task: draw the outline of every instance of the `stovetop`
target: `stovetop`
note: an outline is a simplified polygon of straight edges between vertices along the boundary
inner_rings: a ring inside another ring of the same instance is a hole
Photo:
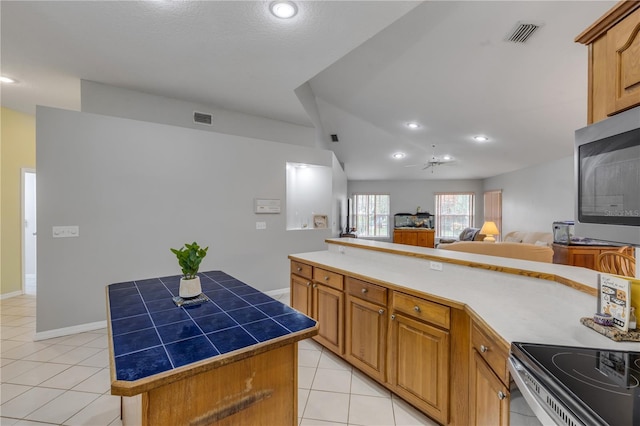
[[[614,351],[587,348],[523,343],[512,343],[512,353],[540,382],[586,424],[596,423],[613,426],[640,425],[640,352]]]

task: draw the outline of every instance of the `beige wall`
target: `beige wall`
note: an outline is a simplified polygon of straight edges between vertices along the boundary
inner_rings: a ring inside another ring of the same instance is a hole
[[[1,137],[0,150],[0,231],[1,235],[0,254],[0,294],[4,295],[21,291],[22,285],[21,268],[21,254],[22,250],[21,231],[21,168],[35,168],[36,159],[35,146],[35,117],[2,107],[0,118]]]

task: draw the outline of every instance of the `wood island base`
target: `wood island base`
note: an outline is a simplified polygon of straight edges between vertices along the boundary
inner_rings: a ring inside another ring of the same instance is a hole
[[[297,421],[297,342],[290,344],[211,370],[156,388],[135,396],[122,398],[122,419],[123,425],[220,425],[295,425]]]

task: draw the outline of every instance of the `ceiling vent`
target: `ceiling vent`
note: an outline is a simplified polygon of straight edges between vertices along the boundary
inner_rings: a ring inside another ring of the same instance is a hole
[[[194,112],[193,119],[194,119],[194,123],[202,124],[211,126],[212,124],[212,115],[206,113]]]
[[[536,30],[542,26],[542,25],[538,23],[526,22],[518,21],[514,27],[511,32],[509,32],[505,38],[505,40],[515,43],[525,43],[533,34]]]
[[[339,142],[339,139],[337,134],[332,134],[330,135],[331,137],[331,141],[334,142]]]

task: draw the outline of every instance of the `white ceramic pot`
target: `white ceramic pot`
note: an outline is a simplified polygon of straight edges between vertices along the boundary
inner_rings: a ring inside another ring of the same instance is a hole
[[[200,278],[196,277],[197,278],[189,279],[181,278],[180,283],[179,292],[179,296],[183,298],[190,298],[198,296],[202,293]]]

